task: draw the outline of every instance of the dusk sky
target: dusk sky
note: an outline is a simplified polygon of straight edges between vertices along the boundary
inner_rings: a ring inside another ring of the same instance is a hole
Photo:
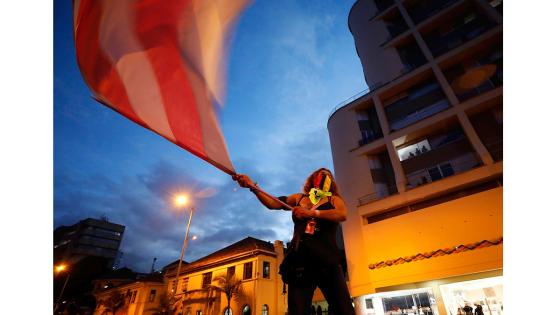
[[[156,270],[178,258],[185,230],[187,215],[174,207],[172,199],[177,192],[188,191],[194,198],[195,211],[190,233],[199,237],[190,242],[184,260],[192,261],[248,236],[270,241],[278,240],[289,241],[293,232],[290,212],[266,210],[248,190],[239,188],[229,176],[177,146],[94,101],[80,74],[76,62],[72,29],[71,1],[56,0],[54,7],[54,227],[73,224],[84,218],[106,215],[110,221],[127,226],[121,248],[124,253],[120,264],[139,272],[149,272],[153,257],[157,257]],[[332,168],[332,159],[326,126],[329,113],[339,103],[366,88],[362,70],[347,23],[348,12],[354,1],[326,0],[274,1],[256,0],[242,15],[236,29],[228,63],[226,103],[220,117],[230,156],[237,172],[249,175],[265,190],[276,195],[286,195],[300,191],[304,180],[312,171],[320,167]]]

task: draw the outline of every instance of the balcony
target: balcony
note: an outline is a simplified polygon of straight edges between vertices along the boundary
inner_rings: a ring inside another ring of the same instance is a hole
[[[469,118],[477,134],[492,157],[496,161],[503,161],[503,124],[502,120],[503,112],[503,108],[502,103],[498,105],[471,116]]]
[[[444,75],[454,91],[458,99],[462,102],[496,88],[502,85],[503,81],[503,62],[502,41],[498,38],[490,38],[473,46],[467,51],[460,52],[458,56],[453,56],[446,62],[441,63]]]
[[[389,35],[387,38],[380,46],[384,46],[407,30],[410,29],[409,28],[399,11],[395,11],[395,13],[390,17],[385,18],[383,21],[389,33]]]
[[[358,145],[362,146],[375,140],[383,137],[382,131],[379,122],[376,111],[372,103],[371,106],[365,110],[357,111],[358,119],[358,124],[361,134],[362,138],[358,141]]]
[[[433,182],[471,169],[480,165],[479,161],[467,138],[464,135],[460,127],[456,127],[445,133],[428,136],[412,145],[405,146],[398,149],[401,164],[406,175],[408,183],[408,188],[412,188]],[[423,149],[418,149],[421,145]]]
[[[442,23],[442,26],[431,32],[423,36],[425,41],[433,55],[435,57],[439,56],[479,36],[496,25],[496,23],[481,15],[474,11],[469,11],[468,13],[457,17],[453,17],[444,23]]]
[[[364,205],[398,193],[398,191],[395,180],[395,176],[387,150],[378,154],[368,156],[368,162],[370,166],[370,172],[373,184],[374,192],[358,198],[358,205]]]
[[[386,106],[385,109],[391,130],[393,131],[401,129],[444,110],[450,107],[449,103],[437,82],[430,82],[413,88],[401,94],[399,99]]]
[[[434,15],[440,11],[458,2],[460,0],[437,0],[427,1],[420,0],[416,1],[410,1],[410,4],[406,3],[408,13],[416,25],[423,21]]]
[[[416,43],[413,41],[407,45],[396,48],[401,60],[403,64],[403,69],[401,70],[401,74],[405,74],[425,64],[427,60]]]
[[[374,2],[378,10],[378,13],[384,11],[393,5],[396,2],[393,0],[374,0]]]

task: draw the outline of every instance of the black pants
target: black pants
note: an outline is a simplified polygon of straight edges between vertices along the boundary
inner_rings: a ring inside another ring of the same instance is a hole
[[[337,315],[354,315],[355,313],[351,302],[351,298],[343,275],[342,269],[340,265],[322,268],[317,267],[307,271],[303,281],[295,283],[289,284],[288,289],[288,301],[289,315],[307,315],[311,314],[311,307],[313,294],[317,286],[321,290],[327,301],[330,313]]]

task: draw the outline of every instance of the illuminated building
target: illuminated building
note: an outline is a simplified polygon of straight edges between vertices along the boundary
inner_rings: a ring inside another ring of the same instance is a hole
[[[503,266],[502,197],[502,1],[470,0],[357,0],[349,14],[349,25],[369,88],[336,108],[329,118],[328,126],[336,179],[349,210],[348,219],[342,224],[349,276],[349,286],[358,314],[399,314],[403,311],[418,314],[457,314],[457,308],[481,303],[485,314],[502,314],[502,270]]]
[[[96,307],[92,315],[117,314],[152,314],[161,311],[166,302],[166,292],[162,274],[157,272],[147,275],[138,274],[126,268],[122,268],[114,271],[107,275],[93,281],[94,287],[93,294],[96,300]]]
[[[242,295],[232,300],[231,305],[232,314],[284,314],[287,310],[287,294],[283,294],[283,283],[278,272],[279,266],[284,256],[284,247],[282,241],[275,240],[274,244],[250,237],[248,237],[233,244],[190,263],[182,264],[180,272],[176,296],[181,302],[180,314],[192,315],[203,314],[211,314],[222,315],[227,313],[227,302],[225,294],[216,292],[209,293],[207,289],[210,284],[217,284],[214,280],[215,276],[231,274],[242,281]],[[163,272],[167,292],[171,295],[176,275],[178,261],[166,266]]]

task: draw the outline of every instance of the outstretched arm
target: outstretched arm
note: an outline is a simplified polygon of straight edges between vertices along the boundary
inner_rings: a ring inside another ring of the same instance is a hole
[[[255,189],[257,186],[248,176],[240,174],[232,176],[233,180],[237,181],[241,187],[248,188],[254,193],[261,203],[269,209],[277,209],[292,210],[287,208],[280,202],[277,199],[273,198],[268,194],[258,189]],[[285,200],[281,200],[287,204],[287,205],[292,206],[296,204],[296,198],[298,194],[288,196]]]

